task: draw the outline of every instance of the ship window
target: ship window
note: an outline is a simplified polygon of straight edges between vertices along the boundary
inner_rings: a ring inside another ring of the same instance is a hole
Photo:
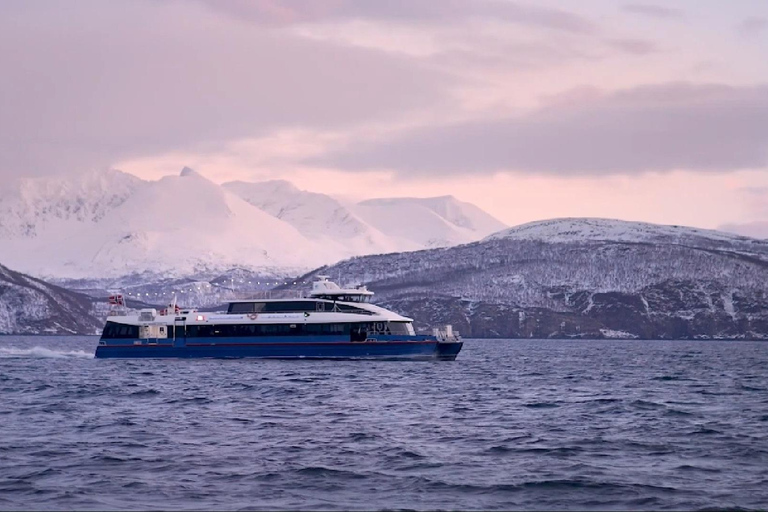
[[[234,303],[230,303],[228,310],[228,314],[241,314],[258,313],[264,311],[265,303],[261,302],[236,302]]]
[[[322,324],[308,323],[310,324],[305,324],[305,333],[309,335],[318,335],[322,334]]]
[[[374,313],[364,309],[358,307],[345,304],[338,304],[337,302],[336,307],[337,311],[348,313],[362,314],[369,315],[373,315]]]
[[[375,324],[368,322],[358,322],[354,323],[317,323],[271,324],[251,324],[187,325],[186,330],[186,336],[190,338],[201,337],[234,337],[287,336],[311,336],[348,335],[352,334],[356,337],[364,337],[367,333],[375,328]],[[401,326],[395,328],[392,332],[398,334],[407,334],[405,324],[403,321]],[[176,336],[184,336],[183,331],[179,327],[176,332]],[[173,332],[169,326],[169,337],[173,336]],[[387,332],[385,326],[381,332]]]
[[[267,313],[270,312],[303,312],[316,311],[316,301],[283,301],[279,302],[271,302],[263,303],[264,308],[260,311]]]
[[[368,328],[363,326],[365,324],[360,324],[356,325],[353,325],[350,332],[350,340],[353,342],[365,341],[368,336]]]
[[[391,334],[396,335],[407,335],[411,334],[408,328],[408,322],[389,322],[388,326]]]
[[[139,338],[139,327],[136,325],[131,325],[121,324],[114,322],[106,322],[101,338],[103,339],[132,338]]]
[[[231,303],[229,308],[228,313],[235,314],[245,314],[254,312],[254,303],[249,303]]]

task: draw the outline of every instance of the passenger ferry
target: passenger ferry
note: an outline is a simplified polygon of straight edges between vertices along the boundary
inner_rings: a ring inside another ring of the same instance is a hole
[[[448,326],[442,329],[434,329],[431,335],[416,334],[411,319],[370,303],[373,293],[365,287],[342,288],[325,276],[319,276],[308,297],[297,299],[238,300],[230,302],[226,312],[211,313],[177,307],[175,301],[165,310],[147,309],[132,313],[126,309],[121,295],[110,297],[110,303],[116,306],[108,317],[95,354],[96,358],[274,358],[455,360],[463,344],[458,333]]]

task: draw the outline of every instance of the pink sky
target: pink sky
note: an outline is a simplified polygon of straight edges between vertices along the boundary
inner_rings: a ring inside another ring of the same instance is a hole
[[[285,179],[304,189],[363,199],[372,197],[452,195],[480,206],[508,224],[561,216],[596,216],[713,228],[723,225],[768,236],[768,12],[765,1],[671,0],[661,3],[604,0],[519,2],[503,0],[285,1],[208,0],[54,1],[42,3],[11,0],[0,4],[0,145],[0,176],[17,177],[114,167],[150,180],[190,165],[214,181]]]

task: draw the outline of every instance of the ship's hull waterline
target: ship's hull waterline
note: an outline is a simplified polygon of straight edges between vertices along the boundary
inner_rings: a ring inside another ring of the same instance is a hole
[[[433,341],[338,342],[309,341],[305,340],[270,342],[263,340],[252,343],[240,341],[234,342],[223,339],[214,343],[150,343],[145,340],[123,340],[128,343],[104,345],[98,346],[95,354],[96,358],[259,358],[282,359],[355,359],[410,360],[455,360],[462,347],[463,342],[445,343]]]

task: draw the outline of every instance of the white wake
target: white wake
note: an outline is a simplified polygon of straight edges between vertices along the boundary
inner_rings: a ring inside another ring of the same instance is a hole
[[[94,358],[94,353],[81,350],[57,350],[36,346],[31,348],[5,347],[0,347],[0,358],[57,358],[61,359],[68,358]]]

